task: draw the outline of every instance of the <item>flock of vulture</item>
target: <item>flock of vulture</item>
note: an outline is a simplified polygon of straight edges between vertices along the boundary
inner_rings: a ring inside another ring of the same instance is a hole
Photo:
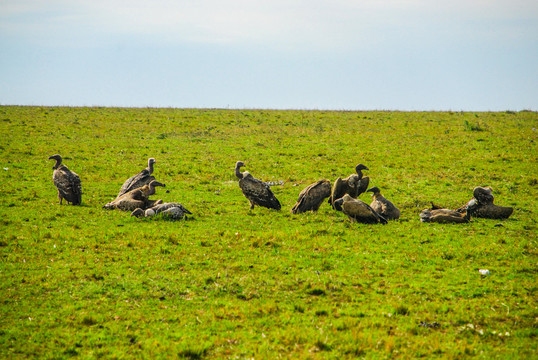
[[[385,224],[389,221],[400,219],[400,210],[382,195],[378,187],[368,188],[370,180],[361,170],[369,170],[365,165],[360,164],[355,167],[356,172],[343,179],[339,177],[333,184],[324,178],[308,186],[300,192],[298,199],[291,212],[295,214],[310,211],[317,211],[326,199],[332,208],[347,215],[351,222],[370,224]],[[106,209],[118,209],[124,211],[131,211],[131,216],[146,217],[160,216],[172,220],[180,220],[192,213],[179,203],[165,203],[161,200],[152,200],[148,198],[155,194],[156,187],[165,187],[163,183],[158,182],[152,174],[154,169],[155,159],[150,157],[147,168],[126,180],[115,199],[102,207]],[[455,210],[441,208],[432,204],[432,208],[423,210],[420,214],[420,221],[425,222],[450,223],[466,223],[473,217],[496,219],[507,219],[513,212],[513,208],[494,205],[491,187],[476,187],[473,192],[473,198],[463,206]],[[247,171],[241,173],[241,168],[246,166],[239,160],[235,167],[235,174],[239,181],[239,186],[250,203],[250,209],[259,206],[281,211],[281,204],[271,190],[268,183],[255,178]],[[53,176],[53,181],[58,191],[58,196],[61,205],[63,199],[74,205],[80,205],[82,190],[79,176],[62,164],[62,156],[54,155],[48,158],[55,161]],[[358,198],[364,192],[372,192],[372,201],[370,206]]]

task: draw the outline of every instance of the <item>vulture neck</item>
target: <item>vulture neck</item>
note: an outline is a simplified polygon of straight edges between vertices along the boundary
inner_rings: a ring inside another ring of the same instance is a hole
[[[56,159],[56,163],[53,168],[53,169],[57,169],[61,166],[62,160],[63,159]]]
[[[148,165],[147,169],[150,175],[153,173],[154,169],[154,164],[153,162],[149,162]]]
[[[238,166],[236,166],[235,171],[235,175],[240,179],[244,178],[243,177],[243,175],[240,171],[240,167]]]

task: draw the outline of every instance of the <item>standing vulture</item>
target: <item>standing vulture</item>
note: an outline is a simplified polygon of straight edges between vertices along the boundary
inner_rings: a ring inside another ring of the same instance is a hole
[[[163,203],[144,210],[140,208],[135,209],[131,214],[131,216],[142,217],[152,217],[160,214],[164,218],[171,220],[180,220],[186,218],[185,214],[193,214],[179,203]]]
[[[152,174],[154,170],[154,166],[153,166],[156,161],[154,158],[148,158],[148,166],[137,174],[131,177],[125,181],[120,190],[118,194],[118,197],[132,190],[148,184],[153,180],[155,180],[155,178]]]
[[[309,211],[317,211],[325,199],[331,195],[331,184],[329,180],[324,179],[316,182],[303,189],[299,195],[298,200],[291,210],[292,213],[295,214],[304,212]]]
[[[239,179],[239,185],[243,193],[250,203],[250,209],[253,209],[255,205],[277,210],[281,210],[281,204],[270,189],[270,185],[255,178],[247,171],[240,173],[240,168],[245,166],[242,161],[237,161],[235,169],[235,174]]]
[[[385,224],[387,223],[387,219],[380,215],[368,205],[359,199],[352,198],[349,194],[345,194],[342,198],[336,200],[334,204],[342,208],[343,213],[347,215],[352,222],[362,223],[369,224],[375,224],[380,223]]]
[[[486,188],[482,187],[476,187],[473,191],[474,198],[469,201],[469,202],[455,211],[461,212],[470,212],[471,216],[479,218],[498,219],[507,219],[513,212],[513,208],[500,206],[493,204],[494,198],[492,194],[492,189],[489,187]],[[469,210],[469,204],[476,200],[477,206]]]
[[[368,188],[367,192],[373,192],[372,196],[373,200],[370,206],[379,214],[388,220],[394,220],[399,219],[400,215],[400,211],[392,202],[388,200],[380,193],[380,189],[377,187],[373,187],[369,189]]]
[[[53,168],[54,169],[53,176],[53,181],[58,191],[58,196],[61,205],[63,199],[72,204],[73,205],[81,205],[81,195],[82,191],[80,178],[76,173],[70,170],[64,165],[62,165],[62,157],[57,154],[48,158],[57,161]]]
[[[334,182],[329,200],[329,202],[334,209],[341,211],[341,209],[338,205],[334,205],[336,200],[342,198],[345,194],[349,194],[353,198],[357,198],[361,194],[365,192],[368,187],[369,183],[369,177],[363,177],[362,170],[369,170],[366,166],[362,164],[358,164],[355,168],[357,174],[353,174],[344,179],[339,178]]]
[[[149,184],[132,190],[118,197],[113,201],[103,206],[103,208],[108,209],[118,209],[124,211],[133,211],[137,208],[145,209],[149,207],[154,206],[157,204],[162,203],[162,200],[149,200],[149,196],[154,195],[156,186],[160,186],[165,187],[165,185],[153,179]]]

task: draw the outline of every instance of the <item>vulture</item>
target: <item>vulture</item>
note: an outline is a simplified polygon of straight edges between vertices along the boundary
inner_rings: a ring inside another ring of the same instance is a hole
[[[336,200],[334,204],[342,208],[343,213],[347,215],[352,222],[362,223],[369,224],[375,224],[379,223],[386,224],[387,220],[368,205],[359,199],[355,199],[348,194],[346,194],[341,198]]]
[[[119,197],[124,194],[132,190],[148,184],[156,178],[152,175],[154,168],[153,166],[156,161],[154,158],[148,158],[148,166],[137,174],[131,177],[125,181],[120,190],[117,197]]]
[[[455,210],[440,208],[437,207],[432,204],[432,208],[423,210],[420,214],[420,221],[423,222],[450,223],[466,223],[470,221],[471,214],[472,210],[479,204],[475,201],[477,200],[473,200],[468,203],[468,211],[464,212],[459,212]]]
[[[492,189],[489,187],[486,188],[482,187],[476,187],[473,191],[474,198],[469,201],[468,203],[456,210],[461,213],[469,211],[471,216],[479,218],[498,219],[507,219],[513,212],[513,208],[500,206],[493,204],[494,198],[492,194]],[[477,206],[469,210],[469,204],[476,200]]]
[[[162,200],[149,200],[149,196],[154,195],[156,186],[160,186],[165,187],[165,185],[155,180],[153,180],[148,184],[132,190],[118,197],[113,201],[103,206],[103,208],[108,209],[118,209],[124,211],[133,211],[137,208],[147,209],[149,207],[154,206],[162,202]]]
[[[179,203],[162,203],[144,210],[140,208],[135,209],[131,214],[131,216],[142,217],[152,217],[157,215],[161,215],[164,218],[171,220],[179,220],[186,219],[186,214],[193,214]]]
[[[340,198],[342,198],[345,194],[349,194],[351,197],[356,198],[361,194],[365,192],[368,187],[369,183],[369,177],[363,177],[363,174],[361,170],[369,170],[366,166],[362,164],[358,164],[355,168],[357,174],[353,174],[344,179],[339,178],[334,182],[329,200],[329,202],[334,209],[341,211],[338,205],[335,205],[335,201]]]
[[[400,211],[392,202],[388,200],[380,193],[380,189],[377,187],[373,187],[369,189],[368,188],[367,192],[373,192],[372,196],[373,200],[370,206],[373,209],[379,214],[388,220],[395,220],[399,219],[400,215]]]
[[[240,168],[245,166],[242,161],[237,161],[235,169],[235,174],[239,179],[239,185],[244,195],[250,201],[250,209],[253,209],[255,205],[277,210],[281,210],[281,205],[280,203],[271,190],[269,185],[266,183],[253,177],[248,171],[241,173]]]
[[[310,211],[317,211],[325,199],[331,195],[331,184],[329,180],[324,179],[316,182],[308,186],[304,189],[301,192],[296,203],[290,211],[294,214]]]
[[[76,173],[70,170],[64,165],[62,163],[62,157],[57,154],[49,157],[49,160],[56,160],[56,163],[53,168],[54,169],[53,176],[53,182],[58,191],[58,196],[61,205],[64,198],[70,204],[74,205],[81,205],[81,197],[82,191],[80,178]]]

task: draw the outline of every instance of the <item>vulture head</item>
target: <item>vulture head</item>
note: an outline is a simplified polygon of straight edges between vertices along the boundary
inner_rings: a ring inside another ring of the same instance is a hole
[[[374,196],[380,194],[380,189],[377,187],[373,187],[369,189],[368,188],[367,192],[371,192],[373,193],[372,196]]]
[[[52,160],[56,160],[56,164],[54,165],[53,169],[57,169],[60,165],[62,161],[62,157],[58,154],[56,154],[51,156],[47,159]]]
[[[342,198],[336,200],[334,203],[335,204],[337,209],[342,209],[342,206],[345,201],[349,201],[353,199],[349,194],[345,194]]]
[[[235,175],[240,179],[244,178],[243,177],[243,175],[240,171],[240,168],[243,167],[245,167],[245,164],[241,161],[237,161],[235,169]]]
[[[150,190],[150,195],[156,194],[155,193],[155,187],[158,186],[165,187],[165,185],[161,183],[156,180],[152,180],[149,184]]]
[[[362,174],[363,175],[361,170],[370,170],[366,166],[362,164],[358,164],[355,168],[357,174],[362,178]]]
[[[144,217],[144,210],[140,208],[136,208],[131,214],[130,216],[143,217]]]
[[[153,158],[149,158],[148,161],[148,166],[149,174],[151,175],[153,172],[153,164],[157,163],[155,162],[157,161]]]

